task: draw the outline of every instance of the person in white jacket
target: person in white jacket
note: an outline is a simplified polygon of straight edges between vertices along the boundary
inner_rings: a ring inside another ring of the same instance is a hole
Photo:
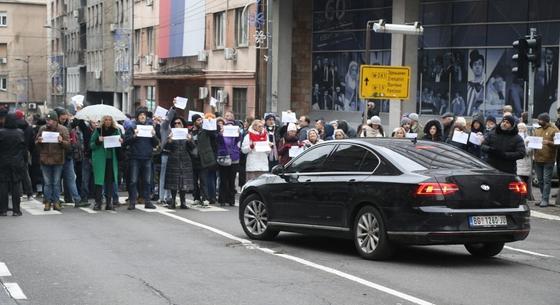
[[[243,141],[241,149],[244,154],[247,154],[246,171],[248,181],[258,177],[262,174],[268,172],[269,168],[268,163],[268,155],[271,149],[272,144],[268,140],[268,135],[264,127],[264,122],[261,120],[255,120],[249,128],[248,132]]]
[[[526,154],[523,159],[516,160],[516,174],[527,184],[529,192],[530,200],[532,200],[531,181],[529,181],[531,172],[531,161],[530,148],[528,148],[528,142],[527,138],[528,134],[526,124],[519,122],[518,125],[518,131],[519,135],[523,138],[525,144]]]

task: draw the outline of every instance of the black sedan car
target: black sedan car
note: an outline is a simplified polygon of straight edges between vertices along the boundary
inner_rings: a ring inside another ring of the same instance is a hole
[[[448,244],[463,244],[472,255],[480,257],[496,256],[504,248],[504,243],[525,239],[530,232],[529,209],[527,202],[527,187],[517,176],[501,172],[472,156],[447,144],[403,139],[357,139],[329,141],[313,146],[296,157],[285,166],[276,166],[271,172],[249,182],[244,186],[240,199],[239,219],[244,232],[252,239],[272,239],[281,231],[324,234],[335,237],[345,237],[353,239],[356,249],[362,257],[369,259],[386,259],[393,254],[397,244],[421,245]]]

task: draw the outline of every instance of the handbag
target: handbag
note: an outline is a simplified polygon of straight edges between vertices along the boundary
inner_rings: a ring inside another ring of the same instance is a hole
[[[217,160],[218,165],[223,166],[231,166],[232,162],[231,155],[230,157],[229,150],[226,144],[224,142],[224,145],[225,147],[228,152],[228,154],[224,156],[218,156],[216,162]]]

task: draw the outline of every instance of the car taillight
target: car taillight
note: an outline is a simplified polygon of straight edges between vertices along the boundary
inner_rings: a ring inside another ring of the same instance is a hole
[[[519,182],[521,181],[516,182],[510,182],[508,188],[515,193],[521,195],[527,195],[528,193],[527,186],[525,182]]]
[[[416,191],[416,195],[421,196],[429,196],[446,195],[450,195],[458,191],[459,187],[453,183],[439,183],[436,182],[432,183],[420,183]]]

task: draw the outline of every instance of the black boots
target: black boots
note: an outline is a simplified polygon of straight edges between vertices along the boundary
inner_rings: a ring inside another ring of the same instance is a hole
[[[101,208],[102,203],[98,201],[96,201],[94,206],[93,209],[94,211],[98,211],[102,209]]]
[[[130,202],[128,207],[127,210],[134,210],[135,208],[135,203]]]

